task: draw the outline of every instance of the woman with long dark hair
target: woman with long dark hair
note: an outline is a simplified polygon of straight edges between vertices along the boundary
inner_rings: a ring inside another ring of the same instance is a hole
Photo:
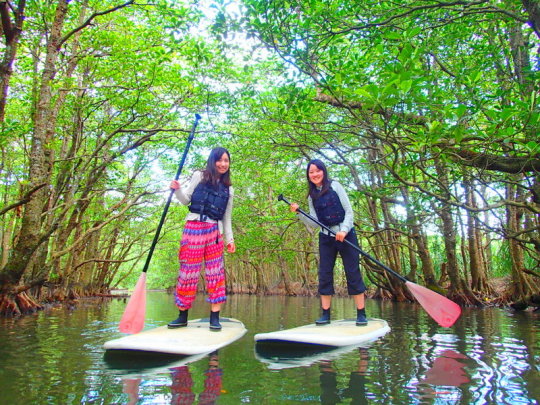
[[[204,262],[205,268],[205,279],[208,296],[207,300],[210,304],[210,329],[218,331],[222,329],[219,320],[219,313],[222,305],[226,300],[225,271],[223,253],[225,244],[229,253],[234,253],[236,249],[233,237],[231,221],[233,193],[230,176],[230,155],[226,148],[218,147],[211,150],[205,170],[194,172],[188,185],[183,190],[177,180],[172,181],[170,187],[175,190],[175,195],[182,204],[189,205],[189,211],[187,215],[180,246],[179,256],[180,266],[175,295],[175,303],[179,310],[179,317],[168,324],[169,329],[187,326],[188,320],[188,311],[196,297],[198,278]]]
[[[329,179],[326,166],[321,160],[315,159],[308,163],[306,173],[308,188],[308,201],[310,215],[335,232],[335,237],[322,227],[319,234],[319,249],[320,261],[318,273],[319,282],[318,291],[321,300],[322,316],[314,322],[318,325],[330,324],[331,301],[334,294],[334,268],[338,252],[342,259],[347,281],[347,291],[353,297],[357,312],[356,326],[368,325],[365,310],[365,293],[366,288],[359,267],[359,254],[355,249],[343,241],[347,240],[357,246],[358,242],[354,228],[353,218],[354,214],[348,197],[342,185],[336,181]],[[303,215],[298,216],[306,224],[313,227],[320,226]],[[300,206],[293,202],[290,206],[291,211],[296,212]]]

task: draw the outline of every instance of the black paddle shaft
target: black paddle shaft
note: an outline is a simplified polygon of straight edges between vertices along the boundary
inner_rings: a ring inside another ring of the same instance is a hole
[[[348,244],[358,251],[362,255],[381,267],[385,270],[399,279],[404,282],[409,281],[404,277],[388,267],[375,258],[365,252],[359,247],[353,243],[346,239],[343,241]],[[297,211],[324,229],[332,235],[336,236],[336,233],[316,219],[299,208]],[[284,198],[281,193],[278,197],[278,201],[283,201],[291,206],[291,203]]]
[[[158,226],[144,266],[142,272],[147,272],[151,259],[153,252],[158,241],[161,230],[163,225],[175,190],[171,189],[166,203]],[[183,155],[174,180],[178,180],[182,171],[190,146],[194,137],[195,132],[198,122],[201,118],[200,114],[195,114],[195,120],[194,122],[184,150]]]

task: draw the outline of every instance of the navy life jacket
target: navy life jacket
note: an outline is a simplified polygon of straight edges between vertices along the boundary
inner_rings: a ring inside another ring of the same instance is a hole
[[[206,217],[216,220],[222,220],[225,213],[229,197],[229,187],[220,182],[216,188],[210,183],[201,183],[196,186],[191,198],[191,203],[188,211],[201,214],[201,221],[207,220]]]
[[[338,196],[337,192],[330,187],[324,194],[320,195],[317,192],[312,200],[317,216],[320,222],[327,226],[332,226],[337,225],[343,222],[345,218],[345,211]]]

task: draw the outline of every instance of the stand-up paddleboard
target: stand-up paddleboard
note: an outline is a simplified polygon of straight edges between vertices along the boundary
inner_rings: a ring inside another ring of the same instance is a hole
[[[374,318],[368,318],[368,324],[364,326],[356,326],[356,319],[348,319],[333,321],[329,324],[325,325],[318,325],[312,324],[285,330],[257,334],[253,337],[257,343],[274,344],[302,344],[328,346],[332,346],[336,347],[357,345],[375,340],[389,332],[390,328],[385,320]]]
[[[114,350],[146,352],[164,353],[182,355],[193,355],[211,352],[227,345],[235,341],[244,335],[247,331],[244,325],[241,321],[230,318],[220,318],[220,322],[223,328],[219,331],[211,331],[209,328],[209,318],[189,320],[187,326],[178,328],[170,329],[166,326],[156,328],[148,330],[135,334],[108,341],[104,345],[105,350]]]

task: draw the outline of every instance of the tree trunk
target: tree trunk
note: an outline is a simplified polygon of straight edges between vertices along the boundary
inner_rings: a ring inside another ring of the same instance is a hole
[[[506,297],[516,303],[528,301],[531,295],[538,293],[539,287],[533,287],[533,283],[529,276],[524,273],[525,268],[524,259],[524,252],[521,243],[513,235],[519,234],[523,229],[522,223],[523,215],[523,209],[512,205],[507,205],[507,233],[510,237],[508,239],[511,263],[511,286]],[[510,201],[523,201],[522,189],[517,187],[512,183],[507,186],[507,199]]]
[[[436,280],[433,262],[429,249],[427,238],[416,216],[410,207],[408,192],[403,186],[402,188],[402,195],[405,201],[405,204],[407,208],[407,221],[410,232],[410,238],[414,241],[418,255],[422,264],[422,271],[426,285],[429,287],[439,287],[438,281]],[[411,270],[412,276],[416,274],[411,266]],[[416,256],[413,249],[410,249],[412,255]]]
[[[286,270],[287,264],[279,254],[278,255],[278,264],[280,268],[280,285],[282,282],[285,293],[285,294],[289,296],[293,296],[297,295],[292,286],[291,279],[289,274]]]
[[[94,280],[94,284],[100,291],[104,293],[109,287],[106,281],[112,267],[111,264],[113,257],[115,249],[118,245],[119,228],[115,228],[109,239],[106,239],[106,247],[101,247],[100,245],[100,250],[105,250],[105,254],[103,256],[104,262],[97,267],[96,276]],[[127,253],[123,248],[119,258],[123,259]]]
[[[0,2],[0,15],[2,23],[1,27],[3,35],[5,39],[5,46],[4,53],[0,67],[0,125],[4,124],[5,114],[5,109],[7,102],[9,90],[9,85],[13,71],[13,66],[16,56],[23,27],[23,23],[25,18],[24,11],[25,13],[26,0],[19,0],[16,8],[11,8],[9,3],[5,1]],[[13,22],[10,15],[10,8],[13,13]]]
[[[84,252],[84,262],[76,270],[76,276],[80,290],[79,295],[86,294],[93,294],[99,291],[100,286],[96,285],[96,259],[100,258],[99,243],[101,235],[101,230],[98,231],[93,232],[89,237],[85,245]]]
[[[478,293],[483,294],[491,294],[492,292],[487,279],[485,268],[485,264],[482,259],[480,234],[478,228],[478,218],[476,213],[468,209],[467,214],[467,229],[468,253],[470,262],[471,288]],[[470,180],[466,180],[464,183],[467,205],[473,208],[478,208],[474,192],[474,185]]]
[[[536,0],[523,0],[522,2],[530,17],[529,23],[534,30],[538,38],[540,38],[540,3]]]
[[[2,231],[1,240],[1,248],[2,254],[0,258],[0,268],[2,268],[6,265],[11,249],[12,240],[15,221],[15,216],[10,214],[9,214],[4,217],[5,219],[4,226]]]
[[[478,303],[478,301],[472,292],[459,276],[459,267],[457,259],[457,245],[455,227],[452,215],[450,203],[445,202],[441,202],[442,206],[437,210],[442,222],[442,230],[447,263],[446,269],[450,280],[449,297],[465,305],[473,303]],[[449,190],[449,184],[446,172],[440,161],[436,158],[435,165],[440,182]],[[448,198],[451,197],[448,190]]]
[[[43,183],[50,184],[49,175],[52,155],[47,144],[47,133],[49,125],[51,100],[51,86],[56,70],[56,62],[60,51],[59,44],[61,40],[61,33],[67,11],[67,0],[58,0],[54,22],[52,26],[47,45],[47,52],[42,75],[37,106],[34,121],[34,130],[29,159],[29,175],[30,187]],[[19,283],[35,251],[42,243],[46,242],[53,230],[42,229],[42,212],[48,200],[49,191],[46,186],[33,194],[29,202],[25,206],[18,243],[14,247],[10,258],[0,273],[0,287],[3,293]]]
[[[415,238],[423,239],[423,235],[416,216],[411,206],[409,191],[406,187],[401,187],[401,193],[404,200],[404,204],[406,208],[406,213],[407,215],[406,222],[409,229],[409,234],[407,238],[407,243],[409,255],[410,270],[406,277],[411,281],[415,282],[417,278],[418,263],[416,250],[413,245],[416,244],[419,251],[421,250],[417,243],[425,244],[426,240],[417,241]],[[421,249],[429,253],[428,249]],[[431,262],[431,255],[429,259]]]

